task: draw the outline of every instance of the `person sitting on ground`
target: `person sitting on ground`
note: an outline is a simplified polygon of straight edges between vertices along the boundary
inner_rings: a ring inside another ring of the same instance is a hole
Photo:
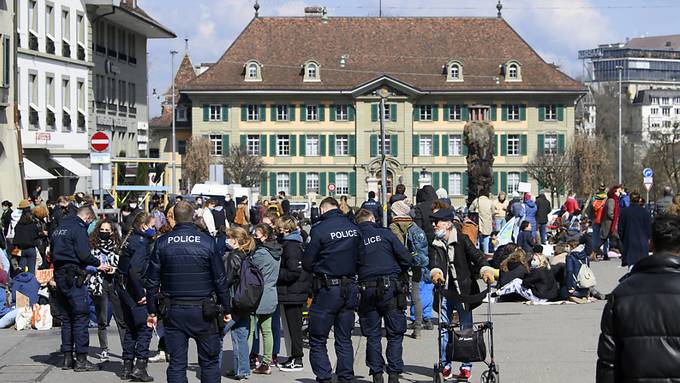
[[[492,296],[502,296],[515,293],[532,302],[541,303],[547,302],[558,298],[558,285],[550,269],[550,265],[546,258],[541,254],[534,253],[531,259],[529,274],[522,279],[518,278],[514,279],[509,283],[505,285]],[[518,249],[517,253],[524,251]]]
[[[528,221],[523,221],[520,225],[520,231],[517,238],[517,245],[521,248],[527,253],[531,253],[535,244],[535,234],[530,222]]]
[[[512,252],[501,262],[500,267],[499,279],[497,286],[499,287],[503,287],[515,279],[523,279],[530,273],[530,267],[527,258],[527,254],[520,248],[513,244],[509,244],[505,246],[510,250],[512,248]]]

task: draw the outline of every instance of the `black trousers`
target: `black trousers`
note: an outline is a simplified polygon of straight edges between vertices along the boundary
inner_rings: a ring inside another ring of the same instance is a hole
[[[302,329],[303,325],[302,312],[303,304],[283,304],[283,314],[285,318],[287,326],[286,329],[288,333],[284,335],[290,337],[290,343],[289,358],[304,358],[303,345],[303,334]]]

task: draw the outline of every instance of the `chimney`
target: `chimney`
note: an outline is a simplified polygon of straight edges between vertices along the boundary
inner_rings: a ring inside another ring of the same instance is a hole
[[[672,46],[672,42],[671,41],[667,41],[665,44],[665,47],[670,48]]]
[[[137,0],[121,0],[121,5],[126,5],[130,7],[131,8],[136,8],[137,6]]]
[[[305,17],[316,18],[320,18],[324,15],[324,11],[323,7],[319,6],[312,6],[308,7],[304,7]]]

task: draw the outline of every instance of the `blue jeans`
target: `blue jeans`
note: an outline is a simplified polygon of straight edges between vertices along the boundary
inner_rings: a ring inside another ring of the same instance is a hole
[[[547,242],[547,224],[540,224],[539,226],[539,230],[541,242],[541,244],[545,245]]]
[[[446,297],[442,301],[442,306],[440,309],[440,319],[443,324],[448,324],[452,314],[453,310],[457,310],[459,317],[462,330],[473,326],[473,320],[472,311],[466,311],[461,304],[457,303],[448,304]],[[441,345],[441,354],[442,358],[441,362],[445,366],[451,363],[446,359],[446,348],[448,341],[448,332],[446,328],[442,327],[441,332],[441,336],[442,340]],[[472,364],[470,363],[462,363],[461,369],[471,370]]]
[[[478,237],[479,249],[483,251],[485,254],[489,253],[489,248],[490,236],[486,235],[479,234]]]
[[[231,334],[233,353],[233,358],[234,374],[238,376],[249,376],[251,373],[249,359],[248,338],[250,326],[250,318],[248,314],[241,317],[234,315],[235,324],[231,329]]]
[[[495,221],[495,230],[500,232],[506,222],[504,218],[496,218]]]
[[[0,318],[0,329],[3,329],[8,327],[14,324],[18,313],[18,309],[13,309]]]
[[[19,260],[19,266],[23,273],[27,268],[29,273],[35,274],[36,263],[37,257],[37,252],[35,247],[21,250],[21,256]]]
[[[601,245],[600,240],[600,230],[601,226],[602,225],[593,223],[592,230],[592,250],[596,252],[597,253],[598,252]]]

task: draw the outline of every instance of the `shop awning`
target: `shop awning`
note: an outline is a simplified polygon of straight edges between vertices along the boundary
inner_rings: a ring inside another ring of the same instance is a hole
[[[91,170],[84,165],[79,162],[71,157],[61,156],[52,156],[51,159],[57,163],[62,167],[66,169],[75,175],[79,177],[91,177]]]
[[[26,180],[34,180],[53,179],[58,178],[44,169],[37,165],[26,157],[23,158],[24,163],[24,167],[25,177]]]

